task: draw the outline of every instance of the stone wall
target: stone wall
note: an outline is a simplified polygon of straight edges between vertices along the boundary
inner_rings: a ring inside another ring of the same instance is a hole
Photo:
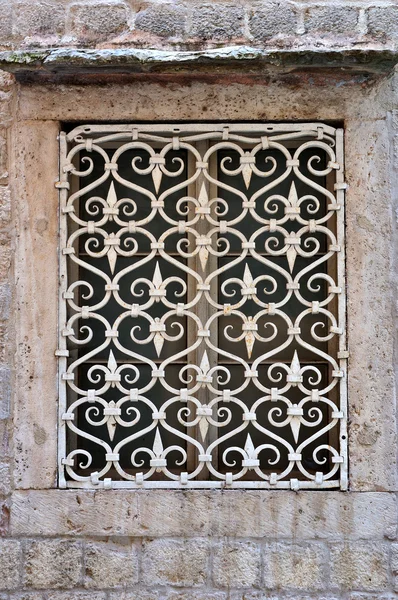
[[[148,0],[82,0],[78,2],[71,0],[0,0],[0,44],[4,49],[37,46],[68,46],[73,45],[89,47],[113,45],[119,47],[158,47],[201,48],[210,44],[219,46],[234,43],[282,45],[286,48],[299,44],[314,43],[314,36],[321,46],[342,47],[374,41],[385,44],[397,42],[398,34],[398,6],[394,0],[297,0],[293,1],[253,0],[202,2],[196,0],[178,1]]]
[[[11,202],[11,183],[9,173],[9,139],[15,104],[15,83],[12,76],[0,71],[0,382],[0,484],[1,503],[0,514],[0,535],[7,535],[10,504],[9,500],[12,487],[12,475],[11,466],[13,429],[12,424],[11,399],[11,386],[14,348],[11,343],[13,316],[12,299],[13,293],[11,264],[12,260],[12,247]]]
[[[398,598],[396,370],[396,336],[398,267],[396,220],[398,205],[398,78],[391,73],[371,76],[331,65],[326,68],[266,74],[208,69],[199,73],[130,75],[128,81],[113,80],[112,73],[73,83],[78,74],[69,64],[69,81],[40,82],[35,70],[28,80],[2,72],[0,78],[0,600],[369,600]],[[343,123],[346,131],[347,215],[347,277],[348,287],[350,446],[350,492],[315,491],[86,491],[56,490],[56,397],[57,191],[57,133],[65,122],[110,121],[188,120],[312,120]],[[398,4],[387,1],[205,2],[120,1],[88,2],[0,0],[0,42],[3,50],[24,50],[26,58],[32,50],[64,47],[125,49],[129,47],[163,49],[198,50],[216,45],[246,44],[285,51],[310,47],[337,52],[365,48],[396,51],[398,31]]]

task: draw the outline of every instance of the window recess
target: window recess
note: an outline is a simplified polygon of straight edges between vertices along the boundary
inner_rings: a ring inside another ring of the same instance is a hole
[[[314,489],[347,487],[345,285],[344,272],[344,210],[343,131],[323,124],[229,124],[139,125],[85,125],[60,134],[60,252],[59,356],[59,482],[61,487],[90,488],[227,488]]]

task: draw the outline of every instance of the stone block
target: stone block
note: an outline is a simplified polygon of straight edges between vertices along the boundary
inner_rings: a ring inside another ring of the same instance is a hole
[[[278,593],[258,591],[246,591],[244,592],[233,592],[228,596],[228,600],[312,600],[316,598],[316,600],[341,600],[341,598],[332,594],[322,593],[315,596],[313,594],[299,593],[294,593],[293,596],[288,593],[286,595],[282,593]]]
[[[0,0],[0,13],[1,17],[0,22],[0,45],[10,45],[13,37],[12,26],[12,3],[8,0]]]
[[[143,545],[142,568],[142,580],[145,585],[172,585],[178,587],[196,587],[204,584],[207,578],[209,554],[208,541],[200,539],[173,540],[165,539],[145,541]]]
[[[12,435],[12,430],[11,423],[3,419],[0,419],[0,455],[3,459],[7,458],[11,458],[12,454],[12,450],[10,446],[10,442]]]
[[[20,121],[14,132],[14,143],[18,150],[18,172],[22,174],[14,179],[13,193],[19,201],[15,203],[15,226],[18,232],[18,241],[12,250],[15,263],[15,280],[18,284],[15,300],[15,344],[18,356],[13,401],[15,459],[13,476],[15,487],[45,489],[56,485],[57,460],[56,412],[57,382],[56,372],[57,362],[53,352],[56,347],[56,301],[58,284],[57,271],[57,254],[55,247],[58,226],[57,217],[58,194],[54,185],[58,170],[58,142],[59,124],[40,121],[37,125]],[[45,231],[41,224],[44,219],[49,223]]]
[[[134,591],[119,590],[118,592],[111,592],[109,596],[109,600],[164,600],[164,592],[161,592],[149,590],[141,590],[134,587]]]
[[[396,296],[392,287],[392,281],[396,281],[395,264],[390,255],[393,242],[392,227],[393,216],[391,191],[386,193],[384,186],[388,178],[393,182],[389,151],[392,159],[392,146],[389,136],[389,124],[355,118],[346,130],[345,149],[347,181],[351,181],[354,174],[361,183],[361,189],[353,185],[347,192],[346,210],[347,269],[349,284],[347,299],[348,319],[347,331],[350,348],[348,393],[350,409],[349,444],[351,490],[380,490],[397,489],[397,451],[396,410],[394,369],[395,359],[393,352],[394,338],[391,322]],[[366,215],[370,223],[378,225],[371,231],[365,227],[360,215]],[[368,142],[363,146],[364,134]],[[392,189],[396,189],[396,182],[392,184]],[[380,230],[386,233],[380,237]]]
[[[7,363],[9,358],[9,347],[8,340],[9,342],[8,333],[8,324],[5,320],[0,323],[0,364]]]
[[[373,37],[383,41],[390,39],[395,40],[398,38],[398,6],[385,6],[383,7],[377,7],[369,8],[367,13],[368,21],[368,34]]]
[[[274,37],[281,35],[295,36],[297,27],[297,14],[294,8],[289,4],[285,2],[271,2],[260,5],[257,9],[252,9],[249,19],[249,25],[250,31],[255,41],[266,41]]]
[[[264,581],[265,589],[282,589],[287,592],[293,590],[313,592],[323,590],[326,586],[326,578],[327,554],[326,549],[323,545],[315,543],[304,545],[299,545],[288,543],[274,543],[265,545],[263,559]]]
[[[38,589],[65,588],[72,588],[78,585],[81,581],[82,559],[82,551],[80,543],[70,541],[56,540],[41,540],[27,542],[26,552],[25,575],[25,584],[30,587]]]
[[[7,463],[0,463],[0,495],[6,496],[11,493],[11,476],[10,465]]]
[[[0,88],[3,90],[11,89],[14,87],[15,81],[14,76],[11,74],[1,70],[0,75]],[[10,7],[10,3],[6,0],[0,0],[0,5],[1,3],[9,5]],[[3,6],[2,9],[3,11]]]
[[[20,542],[12,540],[0,540],[0,590],[10,590],[18,587],[20,583],[20,577],[22,554]]]
[[[237,542],[228,541],[216,545],[214,550],[213,563],[213,575],[214,583],[218,586],[230,588],[257,587],[260,583],[260,575],[261,555],[259,545],[253,542]]]
[[[183,536],[189,530],[192,536],[203,532],[207,535],[209,530],[209,497],[206,492],[200,493],[192,491],[188,494],[173,491],[163,492],[155,490],[131,493],[121,490],[114,494],[107,492],[52,490],[33,492],[32,490],[15,494],[13,506],[15,529],[24,534],[36,535],[33,531],[40,532],[39,535],[51,535],[62,534],[82,536],[91,534],[106,536],[110,534],[121,536],[148,536],[152,537],[175,536]],[[191,520],[194,513],[195,521]]]
[[[91,543],[86,545],[85,552],[85,578],[84,585],[88,588],[111,588],[119,586],[129,586],[138,582],[138,564],[137,551],[129,542],[126,546],[109,543]]]
[[[107,600],[107,595],[105,592],[95,591],[79,591],[71,590],[67,592],[62,591],[56,592],[51,592],[46,595],[46,600]],[[123,600],[123,594],[119,593],[118,600]]]
[[[200,493],[194,492],[187,494],[182,494],[170,492],[166,494],[152,490],[137,497],[137,503],[131,506],[131,511],[139,510],[139,524],[142,534],[155,537],[166,536],[184,536],[188,530],[192,536],[206,535],[210,525],[210,512],[209,495],[204,491]],[[191,519],[194,514],[196,519]],[[155,513],[157,518],[153,519]]]
[[[4,279],[8,278],[10,266],[11,266],[12,254],[11,248],[8,240],[0,240],[0,280],[4,280]]]
[[[244,32],[244,11],[243,6],[226,4],[217,4],[203,4],[193,8],[191,20],[190,36],[204,40],[226,40],[242,37]]]
[[[118,35],[128,28],[129,10],[127,6],[124,2],[113,2],[97,2],[93,4],[85,3],[80,3],[72,4],[70,9],[71,25],[70,35],[75,36],[80,39],[97,41]]]
[[[329,34],[330,36],[341,35],[352,37],[357,34],[357,29],[359,12],[355,7],[334,6],[328,6],[307,8],[304,13],[304,24],[306,32],[310,34]]]
[[[390,539],[397,527],[397,503],[394,493],[352,493],[307,491],[301,494],[274,492],[268,492],[265,498],[263,492],[231,490],[226,493],[191,491],[187,494],[181,491],[164,492],[157,490],[134,492],[120,490],[114,494],[107,492],[52,490],[41,491],[30,490],[14,492],[13,496],[12,513],[12,535],[46,535],[107,536],[111,530],[112,535],[124,536],[177,537],[186,535],[187,530],[193,536],[216,536],[289,539],[306,540],[313,538],[337,541],[363,539],[382,541],[387,534]]]
[[[390,564],[391,570],[394,575],[398,575],[398,544],[392,544],[391,549],[390,560]]]
[[[3,91],[0,86],[0,122],[3,127],[8,127],[12,124],[13,114],[13,108],[12,104],[13,98],[13,91],[5,89]]]
[[[25,591],[27,592],[21,592],[13,594],[9,596],[9,600],[43,600],[44,598],[43,594],[39,592],[29,592]],[[1,596],[0,599],[1,600]]]
[[[176,37],[181,38],[184,36],[187,19],[187,9],[180,5],[163,4],[159,5],[153,5],[141,11],[136,15],[135,24],[135,29],[150,33],[160,37]]]
[[[396,596],[397,595],[388,593],[384,594],[360,593],[362,592],[352,592],[354,593],[349,593],[347,597],[347,600],[396,600]]]
[[[0,366],[0,419],[7,419],[10,415],[10,409],[11,387],[11,372],[8,367]]]
[[[9,510],[9,500],[5,499],[0,502],[0,537],[7,537],[9,534],[10,508]]]
[[[1,128],[0,131],[0,185],[7,183],[8,177],[8,164],[7,131],[5,128]]]
[[[387,589],[389,584],[388,563],[388,544],[367,542],[369,543],[358,542],[356,543],[338,544],[332,545],[330,555],[330,582],[332,587],[336,587],[342,590],[375,591],[382,591]]]
[[[187,592],[180,592],[172,591],[167,594],[163,600],[229,600],[230,596],[223,592],[218,591],[194,592],[191,591]]]
[[[9,284],[5,283],[6,284],[0,284],[0,321],[7,321],[10,315],[11,297],[11,288]],[[0,199],[1,197],[1,191],[0,193]],[[0,210],[0,216],[1,214],[1,208]]]
[[[11,199],[10,188],[1,186],[0,189],[0,228],[4,227],[9,224],[11,216]]]
[[[63,35],[65,27],[65,3],[54,0],[39,0],[35,2],[28,0],[17,0],[14,4],[14,32],[17,36],[26,37]]]

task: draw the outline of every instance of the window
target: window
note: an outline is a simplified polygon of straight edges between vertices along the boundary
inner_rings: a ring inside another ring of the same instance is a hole
[[[346,419],[346,362],[345,315],[343,131],[324,124],[231,124],[85,125],[60,135],[60,276],[59,333],[60,411],[59,454],[61,487],[271,488],[347,488]]]

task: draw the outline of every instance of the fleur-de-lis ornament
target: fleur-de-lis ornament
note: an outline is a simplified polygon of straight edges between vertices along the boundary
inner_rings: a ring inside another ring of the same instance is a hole
[[[243,278],[244,287],[242,289],[242,293],[246,296],[248,300],[252,300],[255,296],[256,294],[254,280],[251,272],[247,263],[246,262],[245,266]]]
[[[293,387],[302,382],[301,366],[299,360],[298,355],[295,349],[290,368],[290,372],[287,377],[287,381],[291,383]]]
[[[107,364],[107,368],[109,372],[109,373],[104,376],[106,380],[111,382],[111,387],[115,387],[117,382],[120,381],[120,377],[121,376],[116,373],[118,366],[112,350],[110,350]]]
[[[208,374],[210,370],[210,365],[207,353],[208,352],[204,351],[199,367],[201,372],[197,376],[197,382],[202,384],[202,388],[206,387],[206,384],[212,382],[212,377]],[[201,417],[199,423],[199,428],[203,441],[208,433],[209,423],[207,417],[212,415],[212,410],[206,406],[203,406],[197,409],[197,415]]]
[[[106,201],[108,205],[109,209],[114,209],[115,206],[117,202],[117,197],[113,181],[112,181],[110,186],[106,200]],[[108,213],[108,217],[111,222],[113,219],[113,212],[109,211]],[[105,210],[104,213],[106,212]]]
[[[212,378],[207,375],[210,369],[210,365],[207,353],[207,351],[205,350],[202,357],[199,367],[200,371],[200,373],[197,377],[197,381],[202,383],[202,387],[206,387],[206,383],[207,383],[211,382]]]
[[[242,462],[242,466],[246,467],[249,469],[253,469],[259,466],[259,462],[256,451],[251,437],[248,433],[246,440],[244,448],[244,452],[246,453],[246,458]]]
[[[150,296],[152,296],[155,298],[155,302],[160,302],[161,298],[165,295],[162,286],[163,282],[163,278],[160,269],[159,263],[157,260],[155,267],[154,273],[152,278],[153,288],[150,292]]]
[[[203,182],[201,186],[198,198],[199,206],[197,207],[195,212],[200,215],[200,219],[204,219],[206,214],[210,213],[209,203],[209,199],[205,183]]]
[[[161,459],[164,449],[159,429],[159,427],[156,427],[156,431],[153,445],[152,449],[155,457],[157,459]]]

